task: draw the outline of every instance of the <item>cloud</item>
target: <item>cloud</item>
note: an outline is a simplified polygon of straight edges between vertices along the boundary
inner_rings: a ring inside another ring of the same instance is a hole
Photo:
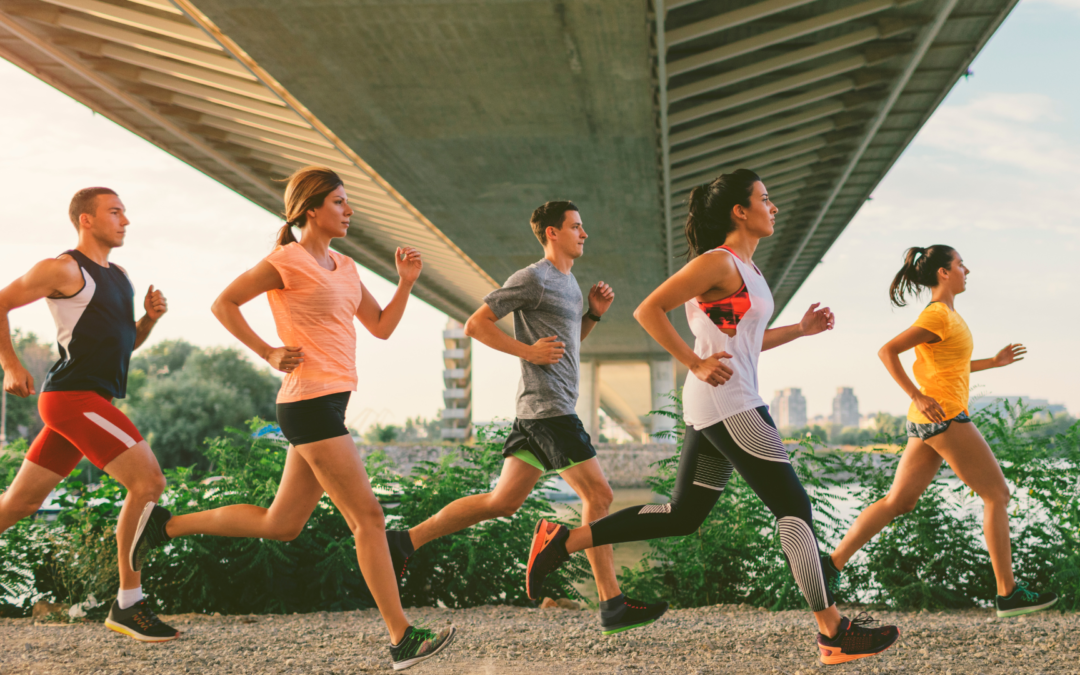
[[[1080,12],[1080,0],[1024,0],[1024,4],[1032,5],[1036,4],[1043,5],[1051,5],[1062,8]]]

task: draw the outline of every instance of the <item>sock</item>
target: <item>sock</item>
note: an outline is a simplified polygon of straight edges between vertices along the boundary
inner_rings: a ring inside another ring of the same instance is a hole
[[[126,609],[132,606],[144,598],[141,585],[133,589],[121,589],[118,591],[117,600],[120,609]]]
[[[607,600],[601,601],[600,606],[601,612],[617,610],[623,606],[625,602],[625,594],[620,593],[619,595]]]

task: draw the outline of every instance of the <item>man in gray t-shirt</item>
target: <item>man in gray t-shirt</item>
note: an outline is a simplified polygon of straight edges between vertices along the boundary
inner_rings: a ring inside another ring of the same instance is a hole
[[[607,515],[613,494],[595,456],[595,450],[575,410],[578,394],[580,345],[613,302],[614,292],[602,281],[592,286],[588,295],[588,308],[583,317],[583,295],[571,270],[575,260],[583,254],[586,235],[577,207],[570,201],[548,202],[534,211],[531,221],[533,231],[544,248],[545,258],[512,275],[501,289],[491,292],[465,325],[465,333],[490,347],[521,359],[521,372],[515,421],[504,446],[505,461],[500,479],[492,492],[458,499],[410,531],[386,531],[395,570],[401,576],[414,550],[437,538],[492,518],[513,516],[546,471],[557,471],[582,499],[583,522],[592,522]],[[649,604],[625,598],[618,588],[610,545],[587,550],[601,601],[601,626],[606,634],[649,624],[666,611],[667,602]],[[513,312],[515,337],[507,336],[495,323]],[[541,589],[527,588],[528,596],[537,600]]]

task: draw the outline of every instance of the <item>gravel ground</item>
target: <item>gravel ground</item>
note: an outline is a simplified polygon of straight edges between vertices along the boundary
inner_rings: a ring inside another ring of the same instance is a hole
[[[768,612],[745,607],[719,606],[671,611],[655,625],[605,638],[598,632],[598,618],[593,611],[484,607],[466,610],[410,609],[411,620],[434,628],[453,622],[460,632],[448,651],[410,671],[426,675],[520,673],[547,675],[570,673],[766,673],[821,673],[827,668],[817,663],[812,618],[805,612]],[[386,634],[376,611],[280,616],[227,616],[181,615],[162,618],[183,632],[181,639],[163,644],[142,644],[109,631],[100,624],[36,625],[29,619],[0,619],[0,674],[51,675],[173,673],[333,673],[390,672]],[[901,626],[901,642],[882,655],[831,668],[851,675],[856,673],[1035,674],[1080,673],[1080,615],[1053,611],[1014,619],[997,619],[989,609],[958,612],[880,613],[877,618]]]

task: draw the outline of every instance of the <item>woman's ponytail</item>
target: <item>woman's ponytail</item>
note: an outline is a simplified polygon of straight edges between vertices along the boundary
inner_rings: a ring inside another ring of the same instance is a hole
[[[285,224],[278,232],[278,244],[282,246],[297,241],[292,227],[302,229],[306,224],[308,211],[322,206],[327,196],[339,187],[343,186],[343,181],[334,171],[326,167],[308,166],[295,171],[287,181],[284,198],[285,206]]]
[[[917,297],[923,289],[938,286],[938,269],[950,269],[955,252],[953,248],[946,245],[934,245],[928,248],[912,247],[905,252],[903,265],[894,278],[890,286],[890,299],[893,305],[899,307],[906,307],[906,295]]]
[[[279,231],[277,239],[278,246],[283,246],[297,241],[292,229],[294,225],[290,222],[286,222],[283,227]]]
[[[745,169],[740,169],[728,174],[721,175],[711,182],[693,188],[688,199],[689,211],[685,227],[685,234],[688,246],[687,259],[692,258],[724,244],[728,235],[736,228],[731,216],[732,210],[736,204],[749,208],[754,183],[761,180],[755,172]]]

